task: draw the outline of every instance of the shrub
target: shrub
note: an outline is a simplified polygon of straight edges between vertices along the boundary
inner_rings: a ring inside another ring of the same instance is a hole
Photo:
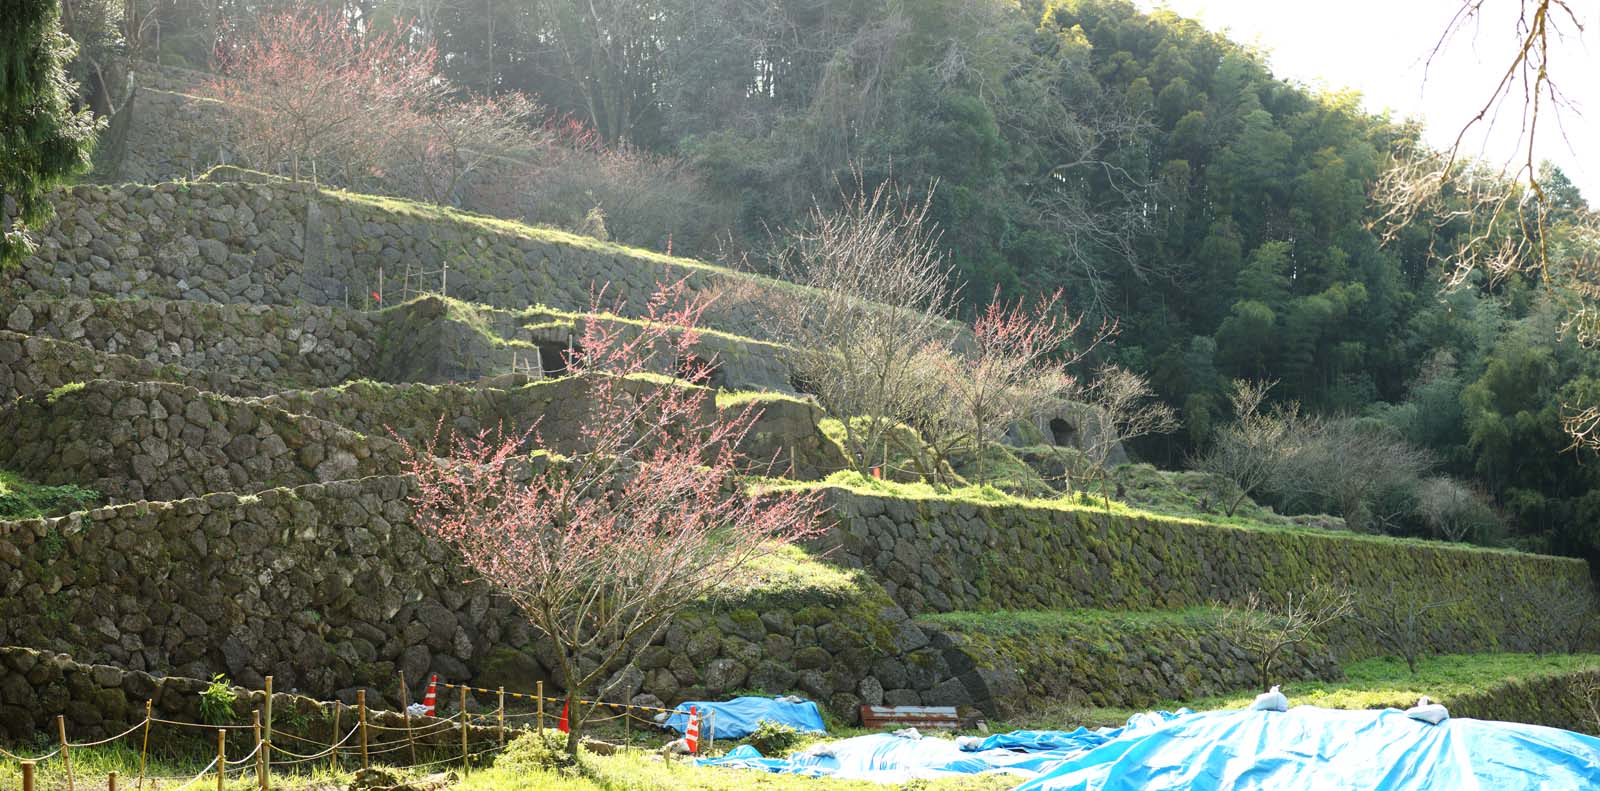
[[[782,754],[795,746],[801,738],[800,732],[794,727],[762,718],[746,741],[766,756],[772,756]]]
[[[233,690],[231,683],[225,675],[216,674],[207,688],[199,693],[201,718],[207,723],[221,725],[231,722],[234,717],[234,705],[238,696]]]

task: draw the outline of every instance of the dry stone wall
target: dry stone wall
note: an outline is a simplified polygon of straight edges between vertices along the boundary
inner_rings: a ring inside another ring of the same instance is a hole
[[[95,379],[113,379],[127,381],[160,381],[181,383],[211,392],[232,395],[260,395],[270,390],[265,385],[238,377],[210,371],[197,371],[118,354],[103,352],[76,343],[0,330],[0,404],[6,404],[24,395],[48,391],[70,384]]]
[[[12,331],[70,341],[107,353],[129,355],[152,363],[177,366],[273,383],[282,387],[335,385],[355,377],[375,374],[379,335],[377,314],[304,306],[295,308],[150,299],[25,299],[6,309],[5,326]]]
[[[827,540],[838,560],[874,571],[894,599],[911,614],[972,610],[1054,610],[1080,608],[1115,610],[1179,609],[1240,600],[1254,590],[1276,598],[1301,590],[1312,578],[1347,585],[1363,603],[1415,596],[1422,601],[1453,600],[1459,605],[1433,619],[1424,641],[1434,650],[1457,653],[1533,649],[1520,622],[1544,616],[1530,610],[1533,590],[1564,577],[1577,590],[1591,583],[1583,560],[1468,548],[1433,542],[1389,540],[1307,530],[1254,529],[1169,519],[1108,515],[1094,511],[983,505],[966,502],[839,495],[833,505],[840,522]],[[1328,642],[1343,657],[1364,657],[1380,652],[1372,637],[1349,620],[1336,627]]]
[[[184,500],[107,507],[56,519],[0,523],[0,643],[66,652],[82,662],[106,662],[132,670],[205,678],[220,671],[246,687],[259,688],[264,675],[273,674],[278,687],[326,697],[364,687],[394,699],[396,670],[415,682],[436,671],[443,679],[528,690],[539,680],[555,681],[545,649],[511,607],[461,571],[444,548],[422,536],[409,522],[407,477],[378,477],[264,491],[255,495],[215,494]],[[683,617],[607,686],[614,699],[670,702],[754,687],[811,694],[848,719],[860,702],[968,702],[969,695],[929,636],[865,576],[848,590],[746,595],[717,601]]]
[[[608,299],[624,299],[628,311],[640,310],[658,283],[684,279],[695,292],[723,295],[706,315],[708,325],[741,336],[763,338],[769,335],[750,302],[732,296],[749,289],[786,287],[709,267],[698,262],[635,250],[570,234],[322,190],[306,184],[213,182],[113,186],[79,185],[53,194],[55,218],[41,230],[39,249],[0,284],[0,295],[52,297],[138,297],[225,303],[339,306],[360,305],[378,286],[381,267],[385,294],[392,300],[410,264],[415,288],[444,291],[453,298],[516,310],[539,304],[567,311],[589,311],[594,287],[609,284]]]
[[[398,472],[402,450],[382,437],[366,437],[327,422],[284,412],[255,402],[204,393],[182,385],[153,382],[136,383],[96,380],[22,398],[0,410],[0,466],[42,483],[86,485],[118,503],[144,499],[173,500],[211,492],[251,492],[281,486]]]

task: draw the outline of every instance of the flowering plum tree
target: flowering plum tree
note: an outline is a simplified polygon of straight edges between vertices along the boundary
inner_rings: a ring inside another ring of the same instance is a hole
[[[676,613],[737,577],[752,561],[818,529],[819,494],[797,490],[752,491],[744,482],[753,465],[736,447],[759,414],[751,409],[719,420],[712,391],[694,384],[708,376],[711,364],[691,355],[706,300],[688,297],[683,283],[658,289],[646,306],[643,328],[615,322],[587,322],[570,368],[586,385],[586,405],[578,420],[581,449],[566,456],[529,455],[539,444],[537,429],[513,435],[496,431],[409,447],[409,470],[418,481],[413,501],[417,524],[455,550],[467,567],[511,600],[553,644],[570,713],[567,749],[575,753],[584,721],[594,704],[580,705],[581,692],[594,689],[661,631]],[[664,384],[658,375],[665,369],[688,382]]]

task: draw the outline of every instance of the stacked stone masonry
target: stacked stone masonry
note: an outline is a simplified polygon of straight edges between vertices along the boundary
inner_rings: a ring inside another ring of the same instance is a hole
[[[410,525],[406,477],[375,477],[244,495],[220,494],[162,503],[133,503],[50,519],[0,523],[0,643],[69,653],[78,661],[107,662],[133,670],[206,678],[219,671],[254,689],[271,673],[281,688],[325,697],[363,687],[393,697],[397,670],[415,680],[437,671],[445,679],[529,689],[540,680],[556,683],[547,649],[510,605],[467,577],[444,549]],[[783,600],[758,597],[715,602],[680,619],[607,686],[622,701],[645,695],[668,701],[727,693],[751,686],[810,694],[849,718],[861,702],[972,703],[971,693],[929,635],[863,576],[857,592],[841,597]]]

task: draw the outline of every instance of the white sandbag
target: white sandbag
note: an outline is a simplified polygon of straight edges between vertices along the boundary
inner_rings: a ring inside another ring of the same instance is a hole
[[[1442,704],[1434,703],[1426,696],[1422,696],[1417,705],[1405,710],[1406,715],[1413,719],[1435,725],[1450,717],[1448,711]]]
[[[900,738],[911,739],[919,739],[923,738],[922,734],[914,727],[909,727],[892,732],[892,735]]]
[[[419,717],[428,716],[428,707],[420,702],[418,703],[411,703],[407,708],[407,713],[413,717]]]
[[[1258,695],[1250,706],[1250,710],[1284,712],[1288,710],[1288,702],[1286,696],[1282,694],[1278,685],[1273,685],[1269,691]]]

